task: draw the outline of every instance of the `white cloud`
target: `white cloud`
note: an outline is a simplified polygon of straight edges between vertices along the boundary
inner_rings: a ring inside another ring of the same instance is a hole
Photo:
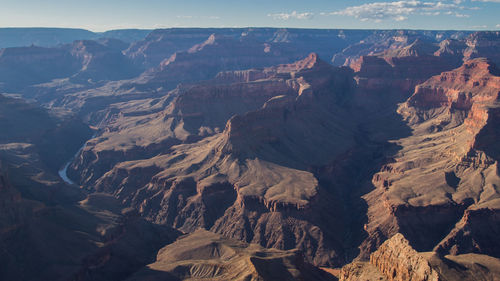
[[[282,13],[272,14],[268,14],[268,16],[272,17],[276,20],[284,20],[297,19],[301,20],[312,19],[314,15],[314,13],[306,12],[301,13],[297,13],[297,11],[293,11],[292,13]]]
[[[474,2],[489,2],[496,3],[500,3],[500,0],[471,0]]]
[[[444,14],[460,17],[468,17],[470,16],[456,11],[469,9],[460,5],[461,0],[453,1],[453,3],[444,3],[440,1],[436,2],[427,2],[412,0],[402,0],[404,1],[388,2],[379,2],[369,3],[357,6],[348,7],[342,10],[329,13],[329,15],[338,15],[354,17],[363,21],[372,21],[379,22],[383,20],[391,20],[400,21],[408,19],[409,16],[414,15],[418,15],[437,16],[443,13]],[[490,0],[494,2],[498,0]]]
[[[500,28],[500,24],[498,24],[497,23],[496,28]]]

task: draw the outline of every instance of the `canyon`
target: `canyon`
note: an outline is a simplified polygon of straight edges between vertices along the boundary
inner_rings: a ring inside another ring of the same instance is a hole
[[[499,133],[500,103],[499,32],[388,30],[323,30],[260,28],[174,28],[149,31],[117,30],[96,35],[79,30],[57,44],[18,44],[0,51],[0,248],[3,252],[0,280],[229,280],[500,280],[500,212]],[[68,30],[45,30],[67,35]]]

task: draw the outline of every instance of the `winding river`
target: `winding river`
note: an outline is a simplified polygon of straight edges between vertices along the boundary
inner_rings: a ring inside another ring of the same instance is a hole
[[[59,171],[58,173],[62,180],[68,184],[73,185],[78,185],[70,179],[69,178],[67,175],[67,170],[76,157],[77,157],[84,148],[88,140],[84,142],[84,143],[78,150],[68,161]],[[95,132],[89,140],[94,138],[96,136],[97,132]]]

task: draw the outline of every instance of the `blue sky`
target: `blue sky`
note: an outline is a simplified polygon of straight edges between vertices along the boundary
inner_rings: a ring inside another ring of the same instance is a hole
[[[125,28],[207,27],[246,27],[250,26],[320,28],[370,28],[449,29],[500,30],[500,0],[445,0],[439,1],[425,0],[421,1],[413,0],[392,1],[376,0],[369,1],[355,0],[350,1],[340,0],[236,0],[229,1],[221,0],[90,0],[0,0],[0,27],[69,27],[84,28],[96,31]]]

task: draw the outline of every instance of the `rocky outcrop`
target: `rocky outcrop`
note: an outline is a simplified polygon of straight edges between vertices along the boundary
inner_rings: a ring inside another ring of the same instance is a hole
[[[483,208],[466,210],[462,218],[456,225],[454,229],[436,246],[435,251],[442,253],[449,253],[455,255],[470,253],[481,253],[499,258],[500,249],[496,240],[500,232],[500,228],[498,227],[500,219],[500,211],[497,209]]]
[[[402,281],[430,281],[447,280],[442,278],[437,270],[433,268],[427,259],[411,247],[409,243],[402,234],[398,233],[386,241],[374,252],[370,256],[369,262],[356,261],[343,267],[341,271],[339,281],[345,281],[364,280],[373,281],[377,280]]]
[[[360,280],[369,281],[386,281],[388,280],[385,275],[380,272],[375,266],[368,262],[355,261],[342,267],[339,276],[339,281],[356,281]]]
[[[498,91],[500,88],[500,81],[495,74],[494,66],[483,59],[477,59],[465,62],[460,68],[453,71],[443,73],[430,79],[416,88],[415,93],[408,101],[409,106],[421,108],[433,108],[446,107],[461,110],[471,110],[473,104],[493,102],[498,98]],[[474,110],[480,110],[477,106]]]
[[[433,55],[440,57],[454,57],[455,60],[459,60],[465,55],[463,55],[467,46],[465,41],[463,40],[451,39],[452,38],[441,41],[439,44],[439,49],[433,53],[435,54]]]
[[[489,126],[495,125],[499,88],[494,66],[484,59],[477,59],[466,62],[461,67],[434,77],[417,87],[413,96],[400,106],[399,111],[413,130],[412,135],[397,142],[402,147],[390,162],[383,166],[379,172],[374,175],[372,182],[377,189],[364,196],[369,205],[368,212],[369,221],[365,228],[372,237],[365,241],[369,246],[381,233],[388,238],[396,232],[402,232],[418,251],[429,251],[437,245],[450,252],[452,247],[460,249],[459,241],[463,241],[463,247],[470,249],[470,239],[460,239],[462,226],[455,226],[462,216],[484,205],[497,210],[499,194],[490,188],[500,182],[497,167],[496,149],[488,151],[486,147],[490,147],[492,136],[496,131]],[[481,151],[479,140],[484,140],[486,144]],[[482,253],[493,254],[484,248]],[[448,235],[447,242],[440,241]]]
[[[440,280],[438,272],[434,270],[426,259],[418,254],[409,244],[409,243],[404,237],[404,236],[398,233],[381,245],[378,250],[370,255],[370,263],[380,270],[381,273],[385,275],[388,280],[393,281],[436,281]]]
[[[95,182],[95,189],[113,194],[126,203],[138,209],[142,215],[157,223],[170,225],[187,232],[202,227],[238,239],[280,249],[291,249],[297,247],[303,250],[308,261],[318,264],[341,264],[341,237],[333,233],[333,225],[339,229],[343,227],[342,217],[317,219],[314,214],[330,208],[332,202],[338,202],[326,185],[322,186],[311,171],[312,167],[328,164],[351,148],[352,143],[347,140],[350,134],[349,126],[339,129],[337,120],[345,113],[337,106],[348,99],[347,93],[353,89],[352,73],[345,69],[336,69],[321,61],[315,53],[305,59],[296,63],[262,70],[270,78],[241,83],[229,83],[231,91],[224,91],[226,86],[216,79],[214,86],[217,91],[212,92],[210,84],[196,86],[181,94],[172,104],[181,112],[186,131],[191,130],[187,125],[191,123],[190,108],[197,109],[199,113],[194,116],[209,128],[217,116],[210,111],[204,111],[205,103],[212,109],[226,104],[235,98],[233,109],[241,108],[241,113],[231,118],[229,114],[220,117],[229,119],[223,132],[206,131],[213,135],[196,142],[173,146],[171,150],[149,158],[119,163]],[[326,148],[321,152],[313,148],[320,142]],[[117,133],[110,129],[110,137]],[[260,109],[255,102],[262,102]],[[216,209],[212,202],[219,202]],[[152,125],[145,122],[145,128]],[[219,109],[218,114],[225,112]]]
[[[264,280],[336,280],[327,273],[305,262],[299,251],[281,251],[273,249],[266,249],[254,244],[248,244],[235,240],[227,239],[213,233],[203,230],[198,230],[191,234],[180,238],[175,242],[163,248],[159,251],[155,262],[149,265],[126,280],[166,280],[164,278],[180,280],[205,279],[216,280],[249,280],[253,281]]]
[[[120,43],[120,41],[103,41],[99,42],[90,40],[79,40],[81,41],[76,41],[69,47],[71,54],[81,63],[81,69],[71,77],[71,81],[78,83],[85,83],[89,81],[94,82],[94,83],[103,80],[116,80],[129,79],[138,75],[142,72],[141,69],[131,63],[128,58],[121,53],[123,47]]]
[[[500,45],[500,32],[496,31],[488,31],[486,32],[476,32],[470,35],[466,38],[466,42],[467,48],[464,53],[464,60],[466,60],[483,57],[489,59],[493,62],[498,65],[500,64],[500,56],[497,51]]]
[[[427,42],[417,38],[414,42],[403,47],[394,49],[390,49],[374,55],[363,56],[349,65],[356,73],[358,77],[357,82],[363,91],[374,91],[378,92],[387,91],[395,91],[400,93],[410,93],[414,91],[415,86],[423,82],[434,75],[439,74],[444,71],[450,70],[459,66],[461,62],[461,55],[444,55],[438,49],[437,44]]]
[[[457,280],[478,280],[491,281],[498,280],[498,274],[500,271],[500,260],[489,256],[473,254],[440,256],[435,252],[428,252],[424,253],[415,251],[402,234],[398,233],[381,245],[378,250],[372,253],[369,262],[356,261],[343,267],[341,271],[339,280],[343,281],[366,280],[370,281],[381,280],[444,280],[448,281]]]

